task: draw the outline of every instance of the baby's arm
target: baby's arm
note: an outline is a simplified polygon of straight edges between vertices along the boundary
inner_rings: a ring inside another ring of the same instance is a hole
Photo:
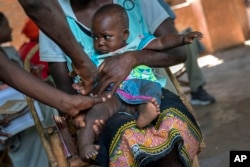
[[[192,42],[195,38],[199,40],[203,37],[203,35],[202,33],[197,31],[193,31],[185,34],[172,34],[161,36],[157,38],[156,38],[149,43],[144,49],[158,50],[162,50],[169,49],[175,47],[181,46],[183,45],[192,43]]]

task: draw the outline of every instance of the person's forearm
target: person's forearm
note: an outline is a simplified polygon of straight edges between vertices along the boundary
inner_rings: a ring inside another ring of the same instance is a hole
[[[67,112],[68,108],[69,110],[72,106],[68,103],[70,96],[63,92],[58,90],[55,88],[47,84],[36,78],[29,73],[20,68],[10,61],[3,55],[2,55],[0,51],[0,80],[12,87],[33,98],[46,104],[59,109],[62,111]]]
[[[185,45],[184,39],[184,35],[182,34],[169,34],[167,35],[163,35],[155,39],[149,43],[146,47],[146,49],[156,50],[161,51],[170,49],[176,47],[180,46]]]
[[[71,58],[73,63],[75,66],[79,66],[85,64],[90,64],[91,62],[90,60],[83,50],[80,45],[76,40],[69,27],[64,14],[60,6],[57,1],[58,0],[18,0],[19,2],[22,6],[27,15],[37,24],[40,29],[54,41],[55,41],[62,50]]]
[[[127,56],[131,58],[131,65],[132,63],[134,68],[135,67],[139,65],[146,65],[152,67],[167,67],[181,63],[185,61],[186,59],[186,55],[180,51],[183,49],[170,49],[167,51],[154,51],[145,49],[145,50],[129,52],[126,52],[124,56]]]
[[[170,58],[169,59],[173,58],[175,60],[169,60],[172,65],[174,65],[180,63],[185,62],[187,58],[187,55],[185,50],[185,46],[180,46],[178,47],[174,47],[176,48],[169,49],[164,52],[170,56],[165,57],[166,59]],[[175,34],[179,34],[176,28],[172,19],[170,18],[169,18],[165,20],[158,26],[159,27],[155,30],[154,35],[157,37],[168,35]]]
[[[164,50],[176,47],[182,46],[186,44],[184,41],[184,35],[182,34],[168,34],[170,35],[166,35],[159,37],[159,41],[160,41],[162,48],[160,49]]]
[[[66,62],[50,62],[49,65],[51,75],[54,81],[57,88],[67,93],[72,94],[76,94],[76,92],[72,87],[73,82],[72,79],[69,75],[69,70],[68,70]]]
[[[73,67],[77,75],[79,75],[84,85],[86,94],[89,94],[93,88],[94,82],[97,77],[97,69],[75,38],[73,34],[70,29],[63,11],[57,1],[58,0],[18,0],[24,9],[27,15],[37,24],[39,28],[57,44],[64,52],[67,55],[71,58]]]

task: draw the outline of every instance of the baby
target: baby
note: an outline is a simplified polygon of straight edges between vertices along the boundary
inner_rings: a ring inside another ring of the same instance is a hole
[[[115,113],[120,111],[124,112],[128,112],[132,114],[136,113],[137,117],[136,124],[139,128],[143,128],[152,122],[160,113],[160,105],[162,92],[161,91],[162,86],[161,85],[151,68],[144,65],[141,65],[134,68],[127,77],[121,84],[117,90],[115,96],[112,97],[105,102],[94,106],[87,113],[85,119],[85,128],[78,130],[78,147],[80,156],[84,161],[97,155],[99,147],[98,145],[94,145],[94,133],[92,129],[95,120],[99,119],[105,121]],[[200,39],[202,38],[202,33],[198,32],[192,32],[185,34],[177,34],[162,36],[157,38],[150,34],[138,34],[138,37],[128,44],[126,41],[129,36],[129,20],[126,11],[120,6],[116,4],[110,4],[102,7],[97,11],[93,17],[91,30],[94,44],[94,48],[96,52],[93,56],[96,64],[98,67],[102,65],[103,60],[112,56],[116,56],[126,52],[145,49],[162,51],[163,50],[191,43],[195,38]]]

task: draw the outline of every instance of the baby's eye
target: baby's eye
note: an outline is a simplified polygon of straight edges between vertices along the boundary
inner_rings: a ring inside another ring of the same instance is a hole
[[[95,36],[91,37],[95,40],[98,40],[98,37]]]
[[[106,39],[110,39],[112,37],[109,35],[105,35],[104,38]]]

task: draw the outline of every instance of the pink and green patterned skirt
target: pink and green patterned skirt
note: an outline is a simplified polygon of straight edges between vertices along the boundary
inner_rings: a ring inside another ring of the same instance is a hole
[[[192,166],[192,162],[198,151],[203,140],[203,137],[200,129],[192,114],[187,109],[176,95],[167,90],[163,89],[161,108],[161,115],[150,125],[143,129],[137,128],[135,121],[136,117],[127,113],[118,113],[109,119],[99,141],[101,148],[98,155],[95,160],[96,163],[104,167],[143,167],[162,158],[172,151],[173,148],[177,146],[179,152],[179,156],[184,166],[188,167]]]

